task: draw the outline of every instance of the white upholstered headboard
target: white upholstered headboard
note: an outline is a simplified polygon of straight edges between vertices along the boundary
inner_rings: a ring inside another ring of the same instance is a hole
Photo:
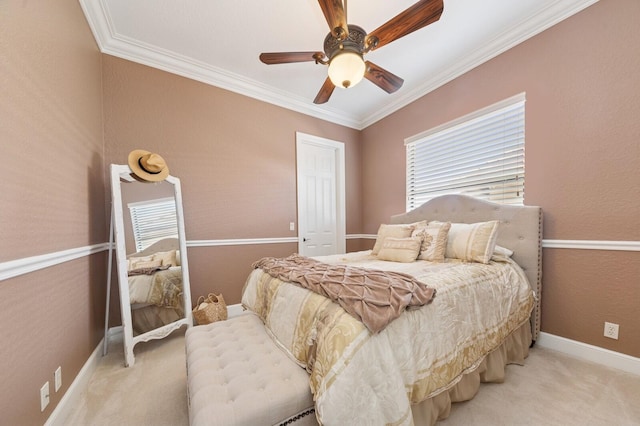
[[[178,238],[165,238],[154,243],[142,251],[130,254],[127,255],[127,258],[135,256],[144,256],[153,254],[159,252],[174,250],[179,250],[179,242]]]
[[[473,223],[491,220],[500,220],[497,244],[510,249],[514,252],[512,257],[523,269],[532,287],[536,293],[537,301],[531,319],[533,340],[537,339],[540,332],[540,307],[542,284],[542,208],[532,206],[514,206],[498,204],[462,195],[444,195],[431,200],[409,212],[392,216],[391,223],[411,223],[423,220],[434,220],[461,223]]]

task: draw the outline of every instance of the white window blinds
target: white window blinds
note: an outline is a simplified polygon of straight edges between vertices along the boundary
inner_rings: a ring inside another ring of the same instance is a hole
[[[137,251],[143,250],[154,243],[162,239],[171,237],[178,238],[176,207],[174,198],[164,198],[149,201],[133,203],[128,204],[131,216],[133,232]]]
[[[432,198],[447,194],[463,194],[499,203],[522,205],[524,196],[524,93],[406,140],[407,182],[407,211],[415,208]]]

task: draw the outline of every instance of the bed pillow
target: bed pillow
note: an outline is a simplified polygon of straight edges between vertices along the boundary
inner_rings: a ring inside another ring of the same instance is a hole
[[[385,224],[381,224],[378,230],[377,237],[375,244],[372,251],[372,255],[377,255],[382,247],[384,239],[388,237],[399,238],[406,238],[411,237],[412,232],[414,229],[414,225],[401,224],[395,225]]]
[[[162,262],[159,260],[150,260],[152,261],[147,261],[135,262],[135,267],[131,269],[134,270],[145,269],[152,268],[157,268],[162,266]]]
[[[419,254],[422,241],[422,239],[418,237],[398,238],[392,237],[386,237],[378,254],[378,259],[382,260],[407,263],[414,262]]]
[[[493,256],[492,254],[491,260],[496,261],[500,261],[504,262],[513,255],[513,251],[504,247],[497,245],[496,245],[494,249]]]
[[[140,268],[136,265],[139,263],[144,262],[148,262],[153,261],[153,257],[154,256],[150,255],[148,256],[134,257],[130,257],[128,260],[128,270],[131,270],[138,269]]]
[[[448,222],[434,222],[429,223],[422,227],[418,227],[413,231],[412,236],[422,237],[422,243],[418,259],[423,260],[438,262],[444,261],[447,245],[448,234],[451,224]]]
[[[488,263],[493,254],[496,243],[499,221],[495,220],[494,221],[482,222],[472,224],[458,223],[452,223],[449,232],[445,257],[459,259],[464,261],[473,262]]]
[[[153,260],[161,260],[161,266],[178,266],[176,255],[176,250],[169,250],[171,251],[158,252],[153,255]]]

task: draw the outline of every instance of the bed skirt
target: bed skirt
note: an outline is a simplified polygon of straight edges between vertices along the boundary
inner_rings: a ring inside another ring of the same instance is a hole
[[[154,305],[150,305],[132,310],[132,325],[134,337],[136,336],[174,322],[184,318],[183,309],[160,307]]]
[[[510,335],[499,347],[490,353],[476,366],[472,366],[469,371],[460,376],[451,387],[426,400],[412,406],[412,412],[414,425],[433,425],[439,420],[445,419],[449,416],[452,403],[471,400],[477,393],[481,383],[491,382],[500,383],[504,381],[506,364],[516,364],[523,365],[531,344],[531,328],[528,321]]]

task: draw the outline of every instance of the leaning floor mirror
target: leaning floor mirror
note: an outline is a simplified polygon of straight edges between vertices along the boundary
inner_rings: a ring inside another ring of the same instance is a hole
[[[140,173],[134,171],[130,165],[119,165],[111,164],[112,213],[112,235],[115,239],[115,245],[123,335],[125,367],[134,365],[134,346],[141,342],[163,338],[184,325],[189,328],[192,324],[191,300],[180,179],[167,174],[150,182],[140,178]]]

